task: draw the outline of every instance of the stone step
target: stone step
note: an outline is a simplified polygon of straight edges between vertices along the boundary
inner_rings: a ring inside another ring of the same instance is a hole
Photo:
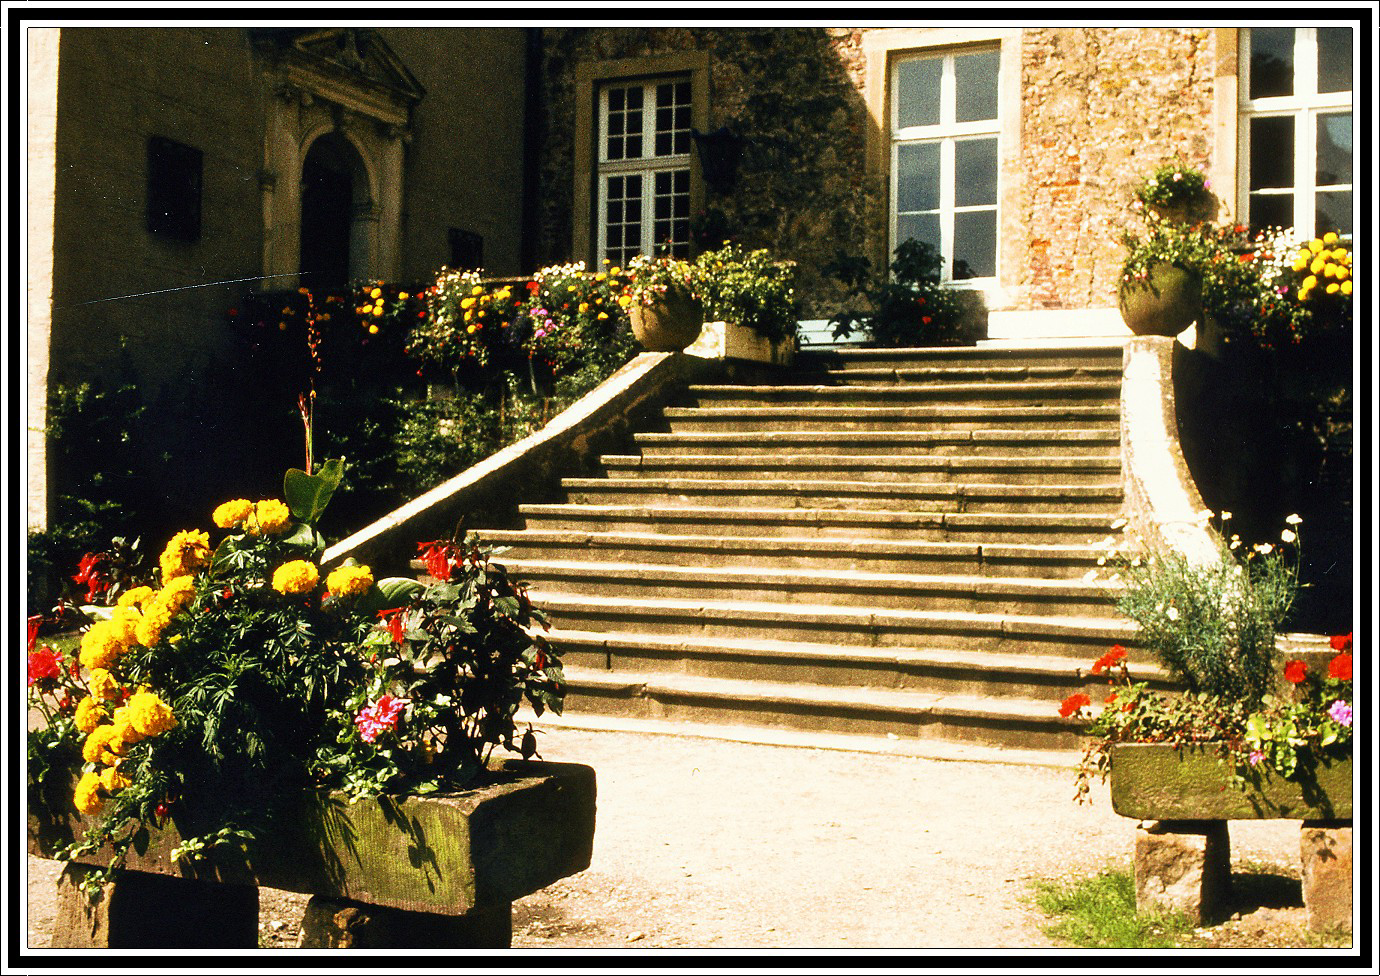
[[[1021,456],[1054,453],[1100,457],[1119,457],[1120,433],[1116,426],[1109,424],[1097,429],[1093,427],[1040,430],[1001,428],[988,430],[874,431],[815,430],[738,432],[724,431],[672,433],[651,432],[634,434],[633,441],[644,457],[699,455],[763,455],[792,454],[924,456],[987,455]]]
[[[1098,570],[1097,561],[1103,549],[1093,545],[1024,544],[893,539],[697,535],[648,532],[601,532],[480,529],[475,531],[484,544],[503,547],[497,559],[590,560],[694,566],[757,567],[885,572],[944,573],[1074,579]]]
[[[612,478],[685,479],[692,478],[725,479],[768,473],[793,480],[968,484],[995,481],[1019,485],[1105,483],[1116,480],[1122,467],[1119,455],[1103,457],[1071,456],[1050,453],[1036,456],[933,456],[778,454],[767,460],[761,456],[717,455],[655,456],[603,455],[599,462]]]
[[[570,478],[561,481],[568,503],[604,505],[617,504],[664,505],[716,504],[726,507],[792,507],[855,509],[892,509],[903,508],[953,512],[1054,512],[1107,513],[1120,510],[1123,490],[1118,482],[1099,484],[1020,485],[996,484],[910,484],[858,481],[790,481],[782,479],[646,478]]]
[[[699,566],[571,560],[541,560],[504,556],[499,560],[516,577],[530,584],[533,590],[588,595],[759,602],[793,605],[864,607],[990,613],[1117,616],[1116,603],[1124,588],[1105,580],[1074,580],[947,574],[886,573],[839,569],[824,573],[787,567],[755,566]]]
[[[601,596],[531,588],[531,600],[550,616],[553,626],[567,630],[672,635],[686,639],[771,637],[781,640],[869,647],[926,647],[984,652],[1069,657],[1094,661],[1116,643],[1132,649],[1137,627],[1125,618],[903,609],[653,597]]]
[[[900,406],[934,404],[963,405],[968,406],[997,403],[1025,406],[1056,406],[1110,403],[1120,394],[1120,378],[1102,381],[946,382],[852,385],[693,385],[686,391],[696,406],[714,408],[795,405]]]
[[[690,533],[724,537],[757,536],[766,537],[789,536],[851,540],[856,538],[907,541],[977,541],[982,544],[1018,543],[1024,541],[1044,545],[1101,545],[1123,522],[1116,513],[953,513],[881,509],[852,511],[826,508],[669,506],[536,504],[519,506],[527,528],[548,531]]]
[[[649,673],[688,674],[701,677],[811,684],[833,687],[868,687],[936,693],[1032,699],[1060,703],[1069,695],[1081,691],[1100,702],[1108,692],[1108,676],[1088,674],[1092,661],[1051,655],[1018,655],[922,647],[868,648],[779,640],[768,637],[691,639],[672,635],[553,630],[544,632],[565,665],[630,675]],[[1137,665],[1131,677],[1165,691],[1177,686],[1159,666]]]
[[[977,365],[1052,366],[1094,366],[1121,365],[1125,351],[1119,346],[1098,346],[1085,348],[1048,346],[1027,347],[983,345],[962,347],[888,348],[834,348],[826,350],[801,349],[795,360],[795,369],[803,373],[822,369],[864,369],[948,366],[963,368]]]
[[[820,732],[896,736],[907,739],[946,739],[988,745],[1006,745],[1030,749],[1071,749],[1085,741],[1080,721],[1059,717],[1057,702],[871,688],[848,688],[702,677],[682,674],[649,673],[633,675],[571,667],[566,670],[566,714],[590,713],[640,719],[679,720],[717,724],[739,724]]]
[[[874,385],[994,382],[1003,383],[1069,381],[1121,382],[1122,362],[1110,360],[1104,363],[1063,363],[1041,364],[985,363],[961,365],[898,363],[883,363],[811,370],[796,368],[787,377],[791,384],[828,385]]]
[[[1119,433],[1119,406],[1111,402],[1060,406],[1032,405],[987,405],[845,406],[808,404],[743,407],[668,407],[662,411],[670,432],[792,432],[808,430],[888,432],[985,431],[995,427],[1046,430],[1087,429]]]

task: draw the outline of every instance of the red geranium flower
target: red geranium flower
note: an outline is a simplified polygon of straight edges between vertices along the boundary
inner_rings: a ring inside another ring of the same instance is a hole
[[[86,586],[88,591],[86,596],[87,602],[94,602],[95,597],[109,589],[111,583],[101,569],[101,565],[105,560],[105,555],[101,553],[86,553],[79,562],[77,574],[72,577],[73,581]]]
[[[1091,706],[1091,699],[1087,694],[1081,693],[1075,693],[1064,700],[1060,708],[1059,713],[1061,717],[1069,717],[1082,708]]]
[[[1100,674],[1104,669],[1109,669],[1119,661],[1127,656],[1127,650],[1122,646],[1118,644],[1113,646],[1110,651],[1105,654],[1096,661],[1090,669],[1090,673],[1095,674]]]
[[[1284,676],[1286,680],[1295,685],[1302,683],[1305,679],[1307,671],[1307,666],[1305,662],[1295,659],[1287,662],[1284,669]]]
[[[1352,648],[1352,632],[1346,633],[1348,634],[1332,636],[1330,640],[1331,648],[1336,651],[1350,651]]]
[[[43,683],[57,679],[61,674],[61,656],[51,648],[46,645],[28,655],[28,685],[32,687],[36,683]]]
[[[41,626],[43,622],[43,615],[39,614],[27,618],[27,649],[30,651],[34,650]]]
[[[1345,681],[1352,681],[1352,655],[1347,651],[1336,656],[1329,662],[1328,673],[1330,678]]]

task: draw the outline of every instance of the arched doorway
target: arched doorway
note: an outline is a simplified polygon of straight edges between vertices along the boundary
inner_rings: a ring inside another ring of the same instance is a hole
[[[372,211],[367,175],[358,152],[343,135],[333,132],[317,138],[312,144],[303,162],[301,181],[300,281],[303,286],[318,291],[343,287],[353,278],[364,277],[369,263],[367,235],[358,226]]]

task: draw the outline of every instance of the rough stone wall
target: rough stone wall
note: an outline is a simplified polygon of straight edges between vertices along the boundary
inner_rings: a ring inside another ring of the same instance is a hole
[[[1119,243],[1120,231],[1133,221],[1129,208],[1132,187],[1153,168],[1179,155],[1205,171],[1211,162],[1214,74],[1213,32],[1207,28],[1026,29],[1022,41],[1021,136],[1025,185],[1018,201],[1008,201],[1007,230],[1019,233],[1028,241],[1028,256],[1020,271],[1019,286],[1025,308],[1078,308],[1113,304],[1124,253]]]
[[[546,111],[542,178],[540,255],[543,262],[587,258],[571,251],[575,102],[574,68],[578,62],[641,57],[688,50],[710,51],[710,131],[725,125],[747,139],[733,192],[724,195],[708,194],[707,206],[722,211],[735,238],[747,247],[767,246],[800,264],[799,291],[806,300],[805,317],[827,316],[829,284],[821,280],[819,269],[839,251],[861,253],[868,200],[877,198],[881,186],[870,186],[863,171],[867,116],[861,97],[862,71],[859,30],[814,28],[549,28],[544,31],[543,97]]]

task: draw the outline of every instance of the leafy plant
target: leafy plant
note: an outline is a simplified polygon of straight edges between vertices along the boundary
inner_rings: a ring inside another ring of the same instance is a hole
[[[731,322],[743,326],[772,341],[796,337],[798,318],[793,286],[794,263],[774,261],[766,249],[749,251],[730,243],[717,250],[703,252],[696,261],[700,291],[707,320]]]
[[[874,344],[882,346],[911,346],[956,345],[969,341],[967,325],[977,299],[975,293],[954,291],[941,283],[943,259],[932,246],[922,241],[906,240],[895,250],[890,279],[875,280],[869,259],[841,254],[824,268],[824,272],[844,284],[853,306],[829,319],[834,338],[849,338],[857,331],[864,332]]]
[[[634,303],[646,307],[660,300],[671,290],[680,290],[696,299],[700,298],[700,277],[694,264],[684,260],[664,255],[656,256],[637,255],[628,264],[626,270],[627,292]]]
[[[1210,200],[1209,184],[1202,171],[1185,163],[1181,158],[1159,166],[1134,189],[1133,197],[1138,204],[1162,208],[1200,208]]]

